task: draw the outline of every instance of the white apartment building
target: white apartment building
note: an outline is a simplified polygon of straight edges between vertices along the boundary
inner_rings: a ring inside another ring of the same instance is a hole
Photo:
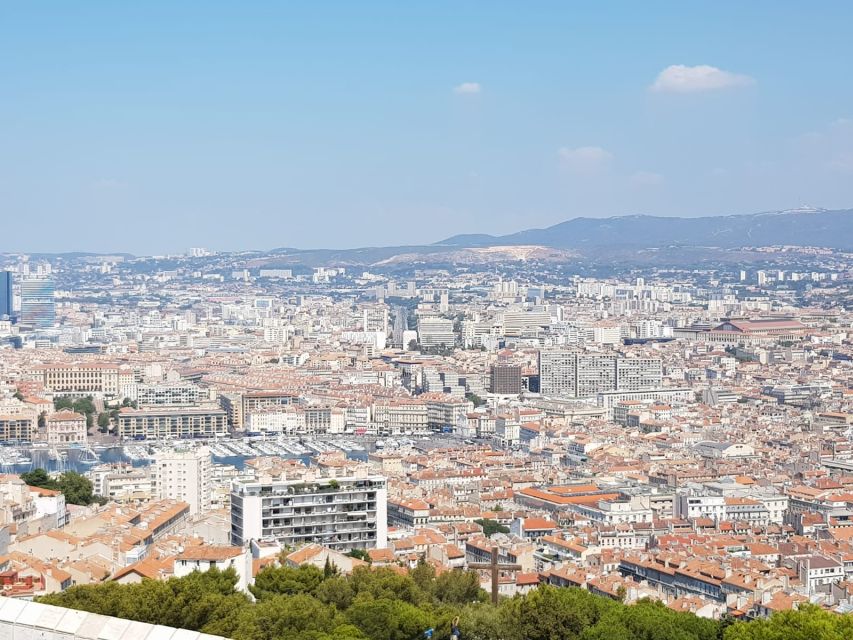
[[[171,499],[189,503],[191,515],[203,513],[210,505],[212,462],[209,447],[203,446],[190,450],[169,450],[157,452],[152,463],[154,478],[154,492],[159,499]]]
[[[274,539],[283,545],[297,547],[314,542],[341,551],[356,549],[384,548],[387,544],[387,486],[385,477],[360,471],[353,475],[340,477],[318,475],[312,470],[307,470],[286,478],[266,478],[250,481],[235,480],[231,486],[231,544],[242,547],[254,540]]]

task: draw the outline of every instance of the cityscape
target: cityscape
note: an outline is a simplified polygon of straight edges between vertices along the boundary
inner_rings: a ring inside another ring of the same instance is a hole
[[[500,7],[478,28],[466,7],[458,18],[495,58],[471,52],[449,23],[449,6],[430,13],[367,2],[364,16],[332,2],[329,23],[315,8],[251,4],[197,15],[180,6],[160,37],[144,31],[160,13],[147,8],[93,8],[92,48],[69,49],[68,69],[82,88],[68,93],[69,112],[49,104],[62,138],[40,188],[29,155],[0,179],[0,579],[0,634],[7,638],[193,640],[594,640],[750,640],[853,637],[853,209],[850,93],[825,91],[837,114],[830,132],[802,134],[791,146],[811,163],[808,172],[763,138],[777,121],[756,127],[756,152],[737,181],[717,163],[743,152],[695,97],[780,91],[778,76],[760,56],[737,71],[744,33],[736,27],[734,57],[703,41],[733,71],[702,64],[661,66],[650,43],[637,57],[655,60],[635,101],[677,123],[688,111],[710,122],[662,173],[639,168],[639,145],[616,153],[575,138],[560,145],[550,174],[528,156],[536,146],[514,140],[520,130],[534,139],[552,117],[550,106],[496,144],[486,99],[522,101],[520,85],[500,85],[494,67],[513,45],[494,39],[518,19],[524,65],[575,45],[537,40],[557,23],[571,30],[603,18],[600,9]],[[423,128],[423,176],[415,180],[396,165],[399,121],[373,101],[373,76],[400,83],[387,43],[400,55],[418,52],[420,80],[451,72],[455,78],[422,114],[401,95],[398,106]],[[303,152],[300,126],[316,137],[319,155],[334,156],[335,144],[313,117],[325,118],[344,146],[375,135],[360,165],[341,149],[322,185],[310,151],[291,184],[285,166]],[[261,74],[289,68],[298,52],[324,73],[342,64],[339,87],[298,71],[308,95],[281,95]],[[611,94],[585,77],[602,113],[583,124],[590,135],[609,127],[630,139]],[[134,179],[99,178],[90,193],[57,180],[89,165],[138,173]],[[788,4],[773,20],[778,29],[828,23]],[[444,34],[451,50],[430,61],[415,22]],[[704,150],[712,157],[702,179],[663,189]],[[102,111],[104,131],[139,120],[115,139],[88,128],[86,104]],[[354,48],[326,59],[309,41],[330,39],[327,28]],[[36,20],[81,22],[82,16],[37,16],[22,8],[12,20],[32,31]],[[480,200],[445,175],[449,169],[494,191]],[[280,171],[289,197],[261,185],[262,165]],[[447,206],[396,199],[417,184]],[[14,75],[12,88],[25,101],[48,93]],[[247,198],[236,207],[220,170],[226,165]],[[458,125],[465,134],[436,158],[435,143]],[[717,19],[704,16],[690,33],[722,35]],[[214,88],[221,102],[197,111],[196,94]],[[32,58],[31,70],[65,88],[65,80]],[[628,34],[628,6],[616,23],[595,33]],[[811,105],[789,102],[790,119],[812,117]],[[547,71],[507,67],[505,72],[543,80]],[[215,67],[234,84],[226,90],[204,73]],[[714,109],[728,118],[738,98],[720,98]],[[659,26],[673,50],[697,51]],[[850,63],[821,52],[839,78]],[[114,46],[117,66],[91,66]],[[172,62],[187,71],[188,88],[173,78]],[[223,117],[227,106],[248,117],[240,125]],[[158,175],[168,186],[155,198],[147,190]],[[443,132],[430,118],[462,119]],[[648,162],[671,145],[669,128]],[[37,149],[42,134],[21,115]],[[757,24],[756,9],[743,7],[746,25]],[[197,28],[173,32],[179,15]],[[851,12],[835,6],[839,26]],[[354,32],[336,33],[349,18]]]

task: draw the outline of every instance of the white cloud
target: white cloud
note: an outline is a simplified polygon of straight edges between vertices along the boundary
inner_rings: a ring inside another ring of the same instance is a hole
[[[601,147],[593,146],[585,146],[574,148],[561,147],[558,151],[558,155],[563,166],[575,172],[586,173],[597,171],[606,167],[613,158],[612,154]]]
[[[708,65],[687,66],[683,65],[671,65],[660,72],[660,73],[651,87],[651,91],[674,93],[688,93],[718,90],[748,86],[755,82],[750,76],[730,72]]]
[[[648,171],[637,171],[629,177],[629,183],[633,186],[639,187],[656,186],[663,184],[664,178],[661,174]]]
[[[461,94],[479,94],[481,91],[481,85],[476,82],[465,82],[458,85],[453,89],[454,93]]]

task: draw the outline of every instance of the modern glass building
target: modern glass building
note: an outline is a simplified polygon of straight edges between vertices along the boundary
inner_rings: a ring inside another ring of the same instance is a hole
[[[20,292],[21,296],[20,323],[37,328],[51,328],[55,323],[54,282],[52,278],[44,277],[29,277],[21,280]]]
[[[12,317],[13,307],[12,273],[8,271],[0,271],[0,319],[8,319]]]

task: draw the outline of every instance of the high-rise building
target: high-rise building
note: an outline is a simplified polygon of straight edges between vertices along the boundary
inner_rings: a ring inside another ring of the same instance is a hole
[[[0,271],[0,319],[10,319],[13,314],[13,298],[12,273],[8,271]]]
[[[51,328],[55,322],[54,280],[49,277],[26,277],[21,280],[20,287],[21,296],[20,323],[37,328]]]
[[[404,347],[403,340],[403,334],[407,329],[407,312],[405,308],[399,305],[395,310],[393,322],[392,338],[392,342],[395,347],[400,348]]]
[[[366,332],[381,332],[387,336],[389,328],[388,308],[384,305],[375,305],[377,306],[366,307],[363,309],[362,330]]]
[[[516,395],[521,394],[523,390],[521,370],[521,366],[504,363],[498,363],[490,366],[490,385],[489,390],[491,393],[504,395]]]
[[[661,360],[657,358],[627,358],[612,354],[598,354],[555,350],[539,352],[540,391],[543,395],[571,397],[590,397],[600,392],[622,390],[631,391],[660,387],[662,379],[662,369]]]
[[[556,350],[552,351],[540,351],[539,360],[540,394],[553,396],[576,396],[577,354],[569,351]]]
[[[211,494],[211,480],[212,462],[210,450],[206,445],[189,450],[161,450],[155,455],[152,465],[154,469],[155,485],[154,493],[158,498],[179,500],[189,504],[191,515],[202,513],[208,508]]]
[[[269,477],[253,481],[234,480],[231,489],[231,541],[234,546],[244,546],[252,540],[274,539],[287,546],[296,547],[311,543],[317,543],[341,551],[356,549],[383,548],[387,546],[387,483],[385,477],[363,473],[350,476],[320,477],[307,470],[303,476],[273,478]]]
[[[661,386],[662,376],[662,361],[658,358],[618,358],[616,362],[617,382],[616,390],[625,391],[634,391],[655,388]]]
[[[450,348],[454,347],[455,343],[455,336],[453,328],[453,321],[449,319],[430,317],[418,319],[418,338],[420,345],[425,347],[442,346]]]

